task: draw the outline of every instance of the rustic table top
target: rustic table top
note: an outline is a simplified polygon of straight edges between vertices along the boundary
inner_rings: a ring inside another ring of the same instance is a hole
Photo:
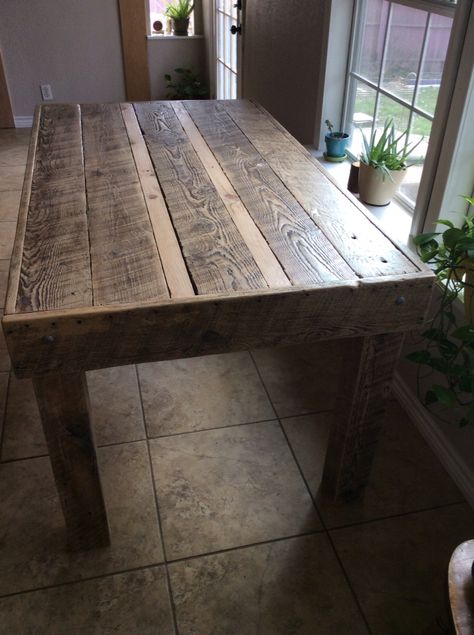
[[[84,332],[84,322],[91,326],[92,322],[151,308],[188,307],[193,304],[210,314],[212,300],[231,307],[221,320],[235,318],[236,303],[260,327],[271,311],[289,303],[308,321],[318,316],[314,297],[325,301],[325,319],[320,319],[318,337],[358,335],[405,330],[423,321],[433,281],[433,275],[411,254],[385,235],[362,206],[332,180],[317,161],[260,106],[248,101],[147,102],[131,104],[41,105],[35,116],[3,324],[17,375],[26,375],[60,368],[45,362],[38,343],[59,345],[61,330]],[[109,365],[143,359],[124,354],[109,360]],[[105,360],[81,360],[82,368],[103,366]],[[294,341],[282,329],[274,335],[283,343]],[[308,338],[308,325],[293,329]],[[255,305],[266,297],[261,313]],[[272,343],[263,335],[261,344]]]

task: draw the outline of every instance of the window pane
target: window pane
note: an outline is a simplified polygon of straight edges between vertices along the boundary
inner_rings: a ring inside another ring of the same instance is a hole
[[[351,139],[350,151],[357,157],[360,155],[363,146],[362,139],[362,130],[368,139],[370,135],[374,118],[376,91],[362,83],[356,80],[352,80],[353,89],[355,94],[352,122],[353,122],[353,133]]]
[[[406,131],[408,127],[409,117],[409,109],[399,104],[385,95],[380,95],[376,119],[376,124],[377,128],[383,128],[384,125],[387,119],[393,119],[396,131],[400,134]]]
[[[382,86],[410,104],[412,103],[416,77],[418,71],[423,41],[427,24],[428,15],[426,11],[417,10],[403,5],[393,4],[392,7],[382,79]]]
[[[432,13],[428,30],[425,55],[420,75],[419,86],[419,91],[416,100],[416,105],[429,113],[433,115],[435,108],[450,36],[453,19],[442,16],[433,14]]]
[[[388,11],[389,4],[387,0],[367,0],[367,3],[361,3],[361,16],[360,28],[358,38],[359,45],[356,49],[353,61],[353,70],[373,82],[378,83],[381,64]]]
[[[418,115],[414,115],[412,121],[411,128],[411,132],[409,136],[409,143],[414,144],[423,139],[410,157],[408,162],[413,165],[407,170],[407,174],[400,188],[400,192],[414,208],[420,182],[425,158],[428,146],[429,138],[431,131],[431,121],[424,117]]]

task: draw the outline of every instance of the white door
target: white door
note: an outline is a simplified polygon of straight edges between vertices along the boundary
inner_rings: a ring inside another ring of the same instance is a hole
[[[242,0],[215,0],[215,30],[216,40],[215,44],[216,56],[216,99],[235,99],[240,94],[239,83],[239,73],[241,50]]]

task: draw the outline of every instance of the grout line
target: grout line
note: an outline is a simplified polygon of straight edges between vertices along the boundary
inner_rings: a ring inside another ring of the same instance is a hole
[[[334,555],[338,563],[350,593],[352,596],[369,635],[373,635],[361,605],[340,558],[337,552],[333,541],[330,535],[322,514],[317,504],[310,487],[287,435],[279,417],[278,422],[283,435],[305,486],[321,523],[324,532],[331,546]],[[256,362],[252,354],[250,354],[258,374],[270,401],[274,407],[271,398]]]
[[[168,563],[164,536],[156,488],[149,439],[147,437],[146,442],[153,493],[155,504],[155,508],[163,554],[166,577],[167,583],[168,595],[173,622],[173,627],[176,635],[179,633],[177,623],[176,609],[172,589],[171,580],[168,567]],[[135,369],[141,410],[145,432],[147,435],[147,430],[145,412],[143,402],[140,380],[137,365],[135,364]]]

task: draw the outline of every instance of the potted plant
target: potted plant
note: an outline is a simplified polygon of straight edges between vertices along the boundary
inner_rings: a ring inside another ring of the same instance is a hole
[[[194,71],[188,68],[177,68],[173,71],[177,74],[174,82],[170,74],[165,74],[164,77],[167,82],[167,88],[171,90],[167,95],[168,99],[176,100],[197,99],[203,99],[208,98],[209,92],[206,85]]]
[[[341,131],[333,132],[334,125],[332,124],[330,120],[326,119],[325,122],[329,132],[325,136],[325,141],[327,150],[323,157],[328,161],[333,162],[342,162],[347,158],[346,151],[350,136],[349,134]]]
[[[396,137],[393,119],[387,119],[379,139],[377,139],[377,130],[373,130],[369,142],[362,131],[364,149],[360,158],[359,181],[359,192],[361,200],[371,205],[379,206],[388,205],[404,178],[408,167],[407,159],[421,142],[423,137],[414,144],[408,144],[408,130]],[[405,138],[404,144],[400,142]]]
[[[426,407],[438,404],[459,411],[459,425],[474,424],[474,215],[465,216],[462,228],[456,228],[450,220],[439,220],[438,223],[448,227],[442,232],[434,232],[421,234],[414,239],[419,255],[424,262],[431,264],[442,286],[442,296],[429,328],[421,334],[425,343],[424,348],[410,353],[407,359],[438,372],[444,379],[444,383],[434,383],[422,398]],[[464,322],[459,327],[454,304],[458,297],[464,297]],[[474,198],[464,197],[470,205],[474,205]]]
[[[188,36],[189,19],[194,7],[194,4],[192,0],[177,0],[169,3],[166,8],[165,13],[172,20],[173,26],[173,34],[179,36]]]

